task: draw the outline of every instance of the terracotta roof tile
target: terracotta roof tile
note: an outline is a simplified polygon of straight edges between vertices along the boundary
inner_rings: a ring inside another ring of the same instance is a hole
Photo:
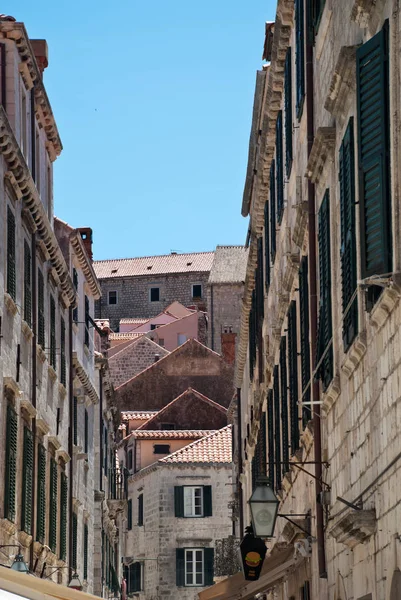
[[[120,319],[120,324],[143,324],[150,320],[148,319],[150,318],[122,318],[124,319]]]
[[[126,339],[126,340],[130,339],[133,340],[140,337],[144,335],[144,333],[142,332],[138,332],[132,331],[134,332],[112,333],[108,336],[110,340],[122,340]]]
[[[194,272],[209,272],[211,268],[214,256],[214,251],[209,252],[180,254],[173,254],[157,256],[95,261],[93,265],[96,275],[99,279],[138,276],[175,273]]]
[[[162,459],[159,460],[160,463],[179,464],[186,463],[232,463],[232,426],[228,425],[222,429],[209,433],[209,434]]]
[[[159,411],[123,411],[121,414],[122,421],[139,420],[143,420],[145,421],[150,419]]]
[[[213,430],[149,430],[151,431],[143,430],[136,430],[129,435],[139,439],[192,439],[202,438],[214,432]]]

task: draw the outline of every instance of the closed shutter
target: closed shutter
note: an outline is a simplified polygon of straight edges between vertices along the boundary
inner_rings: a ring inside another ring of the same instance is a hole
[[[77,423],[78,419],[77,415],[78,411],[78,404],[77,397],[74,396],[73,401],[73,442],[76,447],[78,443],[78,428]]]
[[[361,264],[362,278],[389,273],[392,268],[390,196],[390,168],[388,88],[388,28],[386,23],[382,30],[357,50],[357,93],[360,211],[361,243]]]
[[[89,438],[89,420],[88,413],[87,409],[85,409],[84,426],[84,453],[88,454],[89,444],[88,445]]]
[[[128,451],[128,455],[127,462],[128,470],[130,470],[131,472],[133,465],[133,453],[131,449]]]
[[[75,571],[77,568],[77,539],[78,525],[77,514],[73,511],[72,518],[72,567]],[[106,549],[107,547],[107,541],[106,543]]]
[[[66,383],[66,364],[65,341],[65,323],[64,318],[61,318],[60,333],[60,380],[65,387]]]
[[[204,548],[204,585],[209,586],[213,585],[214,581],[214,548]]]
[[[78,291],[78,274],[75,268],[73,268],[73,284],[76,291]],[[73,320],[76,324],[78,321],[78,306],[76,306],[73,310]],[[78,299],[77,297],[77,301],[78,303]]]
[[[55,301],[53,297],[54,296],[50,296],[50,363],[53,368],[57,367],[56,366],[56,314]]]
[[[275,177],[275,162],[276,161],[272,160],[270,171],[269,179],[270,189],[270,228],[271,236],[271,260],[273,264],[275,260],[276,250],[276,200]]]
[[[136,562],[131,564],[129,573],[130,577],[129,593],[141,591],[141,562]]]
[[[55,554],[57,546],[57,525],[58,521],[57,514],[57,504],[58,500],[57,497],[58,475],[58,468],[57,463],[55,459],[51,458],[50,461],[50,498],[49,533],[49,545],[51,549]]]
[[[88,580],[88,528],[88,524],[84,523],[83,541],[83,545],[84,553],[83,576],[84,580]]]
[[[255,282],[257,294],[257,324],[258,330],[261,325],[260,321],[264,319],[264,288],[263,265],[264,262],[263,257],[263,240],[261,236],[257,240],[257,259],[256,280]]]
[[[285,100],[285,140],[286,162],[286,175],[288,179],[291,171],[293,156],[293,147],[292,140],[293,132],[292,109],[292,50],[290,46],[287,51],[285,65],[285,74],[284,72],[285,80]]]
[[[259,475],[266,477],[267,475],[267,442],[266,419],[266,414],[264,411],[261,416],[260,423],[260,427],[258,437],[258,442],[260,446],[260,454]]]
[[[34,455],[33,457],[34,448],[33,435],[31,430],[25,426],[24,429],[23,466],[22,497],[22,505],[21,524],[22,528],[28,535],[32,535],[32,509],[33,487],[33,467]]]
[[[185,550],[177,547],[176,552],[176,586],[181,587],[185,586]]]
[[[342,290],[343,332],[343,343],[346,352],[357,334],[358,324],[358,301],[356,296],[348,307],[357,288],[356,247],[355,216],[355,179],[353,120],[351,117],[340,148],[339,159],[340,201],[341,227],[341,247],[340,256],[341,260]]]
[[[318,233],[319,255],[320,294],[319,315],[317,349],[317,363],[321,362],[320,366],[317,370],[317,375],[321,380],[325,392],[333,377],[333,354],[332,331],[331,284],[331,261],[330,238],[330,214],[329,191],[327,189],[319,211],[319,226]]]
[[[208,485],[207,486],[203,486],[203,513],[204,517],[211,517],[212,515],[212,486]]]
[[[17,414],[13,407],[8,404],[7,407],[7,421],[6,442],[5,485],[5,498],[4,502],[5,510],[5,517],[9,520],[13,522],[15,521],[16,501],[16,485],[17,463],[18,426],[18,419]]]
[[[291,454],[293,455],[299,447],[299,429],[298,406],[298,363],[297,340],[296,304],[296,302],[292,300],[288,313],[288,332],[287,336],[288,340],[288,358],[289,380],[290,414],[290,438]]]
[[[184,495],[183,486],[175,486],[174,489],[175,514],[175,517],[184,517]]]
[[[7,293],[15,300],[16,298],[16,252],[15,229],[15,217],[9,205],[7,208]]]
[[[300,341],[301,363],[302,402],[310,402],[311,393],[310,386],[310,353],[309,330],[309,295],[308,272],[308,257],[302,257],[299,273],[299,287],[300,309]],[[309,406],[302,406],[302,423],[304,429],[311,418],[311,410]]]
[[[311,12],[311,24],[314,30],[310,32],[312,39],[316,36],[319,26],[322,14],[325,4],[326,0],[310,0],[309,5],[309,9]]]
[[[127,528],[128,530],[132,530],[132,499],[129,499],[127,505]]]
[[[144,518],[143,512],[144,512],[143,498],[143,494],[140,494],[138,497],[138,526],[143,526]]]
[[[268,395],[267,406],[267,417],[268,439],[268,468],[269,466],[268,474],[270,486],[274,489],[275,481],[275,457],[274,434],[274,407],[273,390],[270,390]]]
[[[270,246],[269,223],[269,203],[266,201],[264,209],[264,239],[265,261],[265,284],[266,292],[268,292],[270,284]]]
[[[286,338],[282,336],[280,346],[280,357],[279,361],[280,365],[280,389],[281,411],[282,446],[282,454],[283,462],[282,469],[283,477],[289,470],[289,453],[288,408],[288,388],[287,375]]]
[[[84,340],[85,345],[89,348],[89,315],[90,317],[89,311],[90,313],[89,304],[89,299],[85,294],[85,342]]]
[[[276,365],[274,368],[273,394],[274,396],[274,429],[275,451],[275,462],[276,466],[275,473],[276,479],[275,484],[276,490],[280,489],[281,485],[281,441],[280,418],[280,402],[279,379],[279,367]]]
[[[24,320],[31,328],[32,324],[32,290],[31,281],[32,275],[31,271],[32,267],[31,252],[29,245],[25,239],[24,242]]]
[[[108,431],[106,427],[104,430],[104,472],[107,477],[108,474]]]
[[[296,56],[295,60],[296,64],[296,114],[298,119],[300,119],[302,115],[305,93],[305,52],[304,45],[305,41],[304,4],[304,0],[295,0],[295,24]]]
[[[60,511],[60,559],[64,561],[66,560],[67,552],[67,527],[68,493],[68,482],[66,474],[63,471],[61,474],[61,488]]]
[[[257,324],[257,317],[256,294],[255,288],[252,293],[252,297],[251,308],[249,315],[249,361],[250,379],[253,380],[255,363],[256,359],[256,346]]]
[[[281,223],[284,207],[284,186],[283,163],[283,134],[282,111],[279,111],[277,118],[276,129],[276,182],[277,204],[277,223]]]
[[[38,444],[38,462],[37,485],[37,541],[43,544],[45,540],[46,516],[46,450],[42,444]]]
[[[44,302],[44,280],[42,272],[38,268],[38,344],[45,350],[45,325]]]

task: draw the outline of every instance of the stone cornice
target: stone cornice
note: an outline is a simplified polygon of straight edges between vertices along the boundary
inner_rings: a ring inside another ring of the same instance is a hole
[[[325,109],[330,112],[333,116],[338,117],[343,113],[346,102],[351,96],[350,91],[355,89],[355,62],[357,46],[343,46],[340,50],[338,58],[330,85],[330,89],[324,105]]]
[[[99,299],[101,296],[101,291],[100,286],[95,274],[92,264],[87,255],[82,240],[80,233],[77,231],[73,231],[70,237],[70,241],[81,268],[85,276],[91,291],[95,299]]]
[[[67,266],[36,188],[29,169],[19,147],[3,107],[0,107],[0,154],[2,154],[8,166],[8,169],[13,175],[23,196],[23,203],[29,210],[32,216],[40,237],[41,237],[59,278],[62,299],[66,307],[75,304],[75,291],[69,273]]]
[[[25,83],[29,89],[35,85],[36,116],[43,127],[47,137],[47,146],[51,160],[54,161],[61,152],[62,145],[52,110],[42,79],[36,60],[27,32],[23,23],[3,21],[0,24],[0,32],[6,38],[14,41],[20,55],[21,63],[20,71]]]
[[[329,531],[329,533],[338,543],[342,543],[350,548],[354,548],[356,545],[365,543],[376,531],[377,524],[375,510],[371,509],[372,510],[354,510],[345,514],[335,523]]]
[[[334,158],[334,153],[336,137],[336,129],[333,127],[319,127],[316,134],[310,154],[307,167],[306,175],[314,184],[318,183],[326,163],[327,159]]]
[[[84,368],[81,364],[77,356],[77,354],[74,350],[73,355],[73,366],[75,370],[76,375],[86,392],[86,393],[94,404],[98,403],[99,399],[98,395],[87,374]]]

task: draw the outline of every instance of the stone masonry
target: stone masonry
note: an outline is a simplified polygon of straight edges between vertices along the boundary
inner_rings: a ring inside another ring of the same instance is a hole
[[[170,353],[165,349],[160,346],[146,336],[142,336],[123,349],[112,356],[109,360],[109,366],[111,375],[115,389],[126,382],[133,377],[144,370],[158,360]]]

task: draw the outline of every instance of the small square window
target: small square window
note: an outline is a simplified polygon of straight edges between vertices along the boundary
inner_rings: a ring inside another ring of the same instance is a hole
[[[111,305],[117,305],[117,291],[109,291],[108,294],[108,304]]]
[[[152,302],[156,302],[160,301],[160,288],[156,287],[152,287],[151,289],[150,287],[150,301]]]
[[[151,324],[150,328],[151,330],[152,331],[156,329],[157,327],[157,325],[155,324]]]
[[[155,444],[154,447],[154,454],[169,454],[170,452],[170,445],[168,444]]]
[[[184,517],[203,517],[203,487],[188,486],[184,486]]]
[[[202,298],[202,285],[200,284],[193,284],[192,287],[192,298],[194,299],[198,299]]]

